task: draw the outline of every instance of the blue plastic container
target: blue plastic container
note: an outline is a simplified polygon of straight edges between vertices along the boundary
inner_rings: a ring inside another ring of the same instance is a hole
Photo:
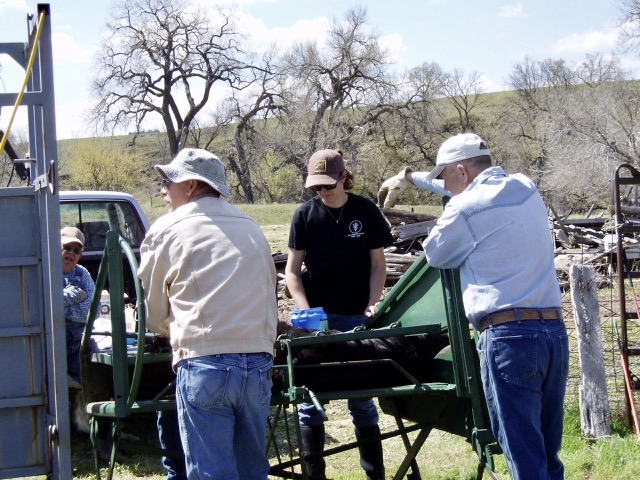
[[[327,316],[322,307],[316,307],[303,310],[294,310],[290,320],[292,325],[313,330],[328,330]]]

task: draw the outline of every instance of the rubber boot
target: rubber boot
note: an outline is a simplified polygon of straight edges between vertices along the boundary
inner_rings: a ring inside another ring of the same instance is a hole
[[[384,480],[385,476],[385,471],[383,457],[382,441],[379,438],[366,444],[359,446],[360,458],[360,466],[365,470],[367,480]],[[381,432],[377,425],[372,427],[360,428],[356,427],[355,430],[356,439],[359,441],[379,436]]]
[[[321,453],[324,451],[325,431],[324,424],[312,427],[301,425],[302,449],[303,455]],[[308,461],[304,461],[306,472],[309,479],[326,479],[325,472],[326,463],[323,457],[319,457]]]

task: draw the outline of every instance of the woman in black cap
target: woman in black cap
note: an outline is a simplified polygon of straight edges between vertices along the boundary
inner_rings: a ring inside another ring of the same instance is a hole
[[[326,311],[329,329],[348,331],[364,323],[380,300],[386,279],[386,264],[383,248],[393,242],[387,223],[377,206],[368,199],[348,192],[354,185],[353,173],[346,169],[341,151],[325,149],[317,152],[310,158],[305,186],[319,194],[298,207],[293,217],[288,244],[289,250],[286,272],[287,287],[297,308],[303,310],[320,306]],[[312,403],[302,403],[299,408],[304,454],[319,453],[324,449],[324,424],[321,416]],[[379,435],[378,413],[372,399],[348,399],[348,405],[358,440]],[[384,468],[381,440],[360,446],[360,462],[369,479],[384,479]],[[321,458],[306,463],[306,471],[313,478],[325,478],[325,461]]]

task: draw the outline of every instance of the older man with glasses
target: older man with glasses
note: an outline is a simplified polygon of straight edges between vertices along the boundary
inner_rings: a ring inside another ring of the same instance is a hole
[[[78,264],[83,252],[85,239],[83,233],[75,227],[63,227],[61,231],[63,286],[63,300],[65,315],[68,379],[69,386],[75,388],[81,388],[80,361],[79,354],[82,337],[95,286],[94,282],[86,268]]]
[[[201,149],[184,148],[169,164],[155,166],[163,181],[161,193],[170,211],[152,225],[141,246],[141,260],[138,275],[144,287],[148,329],[169,337],[172,345],[174,369],[177,373],[176,396],[180,438],[185,455],[186,475],[188,479],[266,479],[270,468],[265,448],[272,382],[273,350],[277,329],[276,271],[267,239],[257,223],[226,200],[231,194],[225,183],[225,168],[218,156]],[[177,438],[171,436],[176,417],[158,418],[160,442],[165,447],[174,445]],[[183,478],[184,465],[163,459],[168,478]]]
[[[424,179],[444,181],[444,189],[453,195],[423,245],[427,259],[432,266],[448,269],[459,269],[465,314],[479,334],[478,349],[480,357],[482,380],[493,431],[505,455],[513,480],[532,479],[564,479],[564,466],[558,455],[562,441],[564,400],[569,362],[568,336],[561,312],[562,300],[554,263],[553,239],[549,226],[546,206],[534,182],[523,174],[507,174],[501,167],[493,165],[490,151],[486,142],[476,134],[466,133],[450,137],[440,147],[434,168]]]

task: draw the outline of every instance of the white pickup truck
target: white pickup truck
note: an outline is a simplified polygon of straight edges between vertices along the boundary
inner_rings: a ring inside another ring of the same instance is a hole
[[[139,248],[149,227],[149,223],[140,205],[132,195],[122,192],[100,191],[61,191],[59,196],[60,206],[60,217],[61,227],[74,226],[80,229],[85,237],[85,246],[83,255],[79,263],[87,268],[94,279],[96,279],[105,244],[106,232],[110,230],[116,231],[125,239],[139,259]],[[125,262],[125,292],[131,299],[135,296],[132,276],[127,262]]]

